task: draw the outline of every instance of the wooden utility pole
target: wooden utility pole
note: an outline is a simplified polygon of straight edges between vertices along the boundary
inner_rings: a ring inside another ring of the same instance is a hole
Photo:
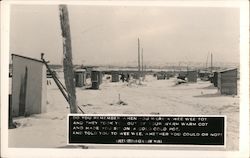
[[[77,113],[76,96],[75,86],[74,81],[74,76],[72,58],[72,52],[71,41],[70,28],[69,19],[68,10],[66,5],[59,5],[60,19],[61,28],[62,32],[63,44],[63,67],[65,83],[66,88],[68,92],[68,95],[70,107],[70,112],[73,113]]]
[[[178,66],[179,64],[179,75],[181,72],[181,63],[180,60]]]
[[[140,70],[141,72],[140,63],[140,39],[138,37],[138,73],[140,78]]]
[[[141,50],[141,75],[143,81],[144,79],[144,70],[143,57],[143,47]]]
[[[144,70],[143,59],[143,49],[142,47],[141,54],[141,64],[142,74]]]
[[[211,73],[213,70],[213,54],[211,52]]]
[[[209,52],[208,52],[206,60],[206,71],[208,71],[208,65],[207,67],[208,64]]]

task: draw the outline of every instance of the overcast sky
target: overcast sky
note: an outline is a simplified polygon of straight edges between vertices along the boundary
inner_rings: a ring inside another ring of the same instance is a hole
[[[185,61],[190,62],[206,62],[208,52],[213,52],[214,62],[239,62],[239,9],[235,8],[174,7],[143,7],[129,6],[125,7],[121,6],[68,6],[70,22],[74,64],[118,64],[136,63],[137,59],[137,39],[139,36],[144,52],[144,57],[145,63],[161,63]],[[54,64],[62,64],[62,43],[61,30],[59,20],[59,10],[57,5],[24,6],[18,5],[11,8],[10,47],[10,52],[36,58],[40,58],[40,52],[45,52],[45,58],[49,60]]]

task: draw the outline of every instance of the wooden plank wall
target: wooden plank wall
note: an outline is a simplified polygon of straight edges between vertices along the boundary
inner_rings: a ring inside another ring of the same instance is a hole
[[[231,70],[219,72],[218,77],[218,87],[221,94],[232,95],[237,95],[237,69],[232,69],[234,70]]]
[[[14,117],[19,116],[27,116],[33,114],[38,114],[42,112],[46,111],[46,76],[46,70],[45,66],[42,62],[38,62],[34,60],[31,60],[17,56],[13,56],[13,65],[12,88],[12,112]]]

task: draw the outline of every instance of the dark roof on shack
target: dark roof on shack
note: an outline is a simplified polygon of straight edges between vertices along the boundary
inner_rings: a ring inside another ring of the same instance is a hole
[[[13,56],[15,56],[23,58],[30,60],[34,60],[33,61],[44,63],[42,62],[44,61],[36,59],[24,56],[16,54],[11,54],[13,58]]]
[[[227,68],[229,69],[225,69],[217,71],[217,72],[222,73],[229,72],[230,71],[234,71],[238,69],[236,68]]]

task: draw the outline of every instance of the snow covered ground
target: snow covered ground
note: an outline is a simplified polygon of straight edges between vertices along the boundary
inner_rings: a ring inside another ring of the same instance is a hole
[[[77,104],[83,109],[85,113],[92,114],[152,114],[175,115],[227,115],[227,123],[226,150],[238,150],[239,146],[239,96],[224,96],[219,94],[216,88],[214,88],[210,82],[200,81],[196,83],[190,83],[178,85],[175,85],[176,79],[172,78],[168,80],[157,80],[151,76],[146,76],[146,78],[142,85],[137,85],[133,83],[129,84],[125,82],[113,83],[108,80],[104,80],[99,90],[93,90],[82,88],[76,88],[77,94]],[[24,147],[33,148],[37,147],[41,148],[66,147],[73,147],[71,146],[67,146],[67,115],[69,112],[68,104],[53,81],[51,81],[52,85],[47,85],[47,112],[39,115],[33,115],[29,117],[16,118],[13,120],[19,124],[18,128],[9,130],[9,147]],[[127,104],[125,105],[120,105],[116,104],[119,100],[119,93],[120,95],[120,99]],[[92,146],[89,148],[102,148],[93,146]]]

